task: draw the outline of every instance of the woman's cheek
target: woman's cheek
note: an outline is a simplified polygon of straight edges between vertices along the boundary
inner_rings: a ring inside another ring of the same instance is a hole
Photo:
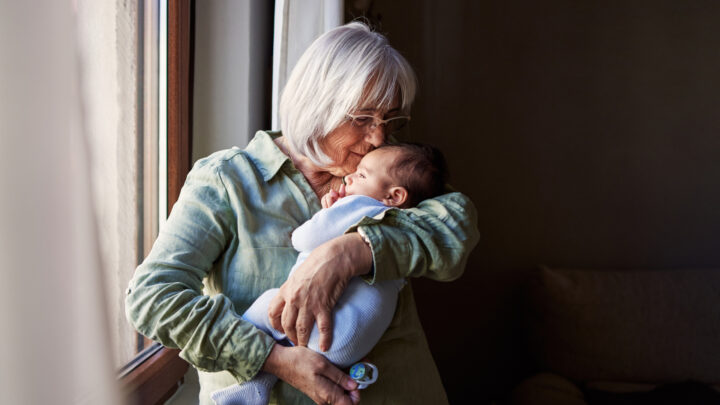
[[[354,173],[356,170],[362,158],[355,154],[350,154],[347,156],[346,163],[344,164],[344,168],[348,171],[348,174]]]

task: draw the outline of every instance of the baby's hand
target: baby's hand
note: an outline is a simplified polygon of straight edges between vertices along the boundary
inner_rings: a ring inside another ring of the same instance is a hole
[[[345,196],[345,186],[344,184],[340,186],[339,191],[332,190],[323,196],[321,200],[321,204],[323,208],[328,208],[332,206],[336,201]]]

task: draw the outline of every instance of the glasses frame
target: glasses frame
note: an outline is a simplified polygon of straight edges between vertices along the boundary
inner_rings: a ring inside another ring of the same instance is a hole
[[[411,120],[411,116],[398,116],[386,119],[385,120],[372,115],[362,114],[355,115],[347,113],[346,118],[350,121],[353,126],[367,130],[369,129],[371,130],[375,128],[380,125],[384,125],[387,127],[388,123],[394,120],[402,119],[406,119],[408,121],[392,133],[399,131],[405,127],[410,120]],[[359,118],[369,118],[373,120],[372,123],[369,123],[361,125],[358,125],[354,122]]]

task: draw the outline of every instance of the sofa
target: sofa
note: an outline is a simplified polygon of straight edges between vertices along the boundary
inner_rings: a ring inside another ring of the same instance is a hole
[[[579,405],[586,404],[720,404],[720,269],[635,270],[611,270],[563,269],[541,267],[532,276],[525,295],[524,311],[525,341],[536,371],[513,389],[508,402],[514,405],[537,404]]]

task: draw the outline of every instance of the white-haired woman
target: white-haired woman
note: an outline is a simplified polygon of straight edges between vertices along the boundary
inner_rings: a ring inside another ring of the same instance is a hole
[[[252,378],[263,369],[281,378],[273,392],[279,403],[358,403],[357,384],[319,354],[305,348],[314,323],[320,329],[321,347],[329,347],[332,339],[331,311],[351,277],[362,276],[369,282],[420,276],[449,281],[461,276],[468,254],[478,240],[474,207],[464,195],[454,192],[424,202],[410,210],[389,210],[382,219],[366,218],[348,232],[315,249],[308,259],[286,280],[297,255],[291,244],[290,233],[321,208],[320,196],[339,188],[343,176],[353,172],[364,154],[387,141],[387,136],[406,122],[415,92],[415,75],[407,62],[383,37],[360,23],[350,23],[327,32],[312,44],[297,63],[283,93],[280,109],[282,132],[258,132],[246,149],[223,150],[197,162],[188,176],[180,196],[147,259],[136,269],[126,301],[127,316],[141,333],[167,346],[181,348],[181,356],[199,370],[202,404],[212,403],[209,393]],[[401,291],[394,320],[368,357],[380,369],[380,379],[361,394],[367,403],[439,403],[448,402],[418,319],[410,286]],[[269,311],[270,322],[298,345],[284,347],[239,316],[265,290],[282,286]]]

